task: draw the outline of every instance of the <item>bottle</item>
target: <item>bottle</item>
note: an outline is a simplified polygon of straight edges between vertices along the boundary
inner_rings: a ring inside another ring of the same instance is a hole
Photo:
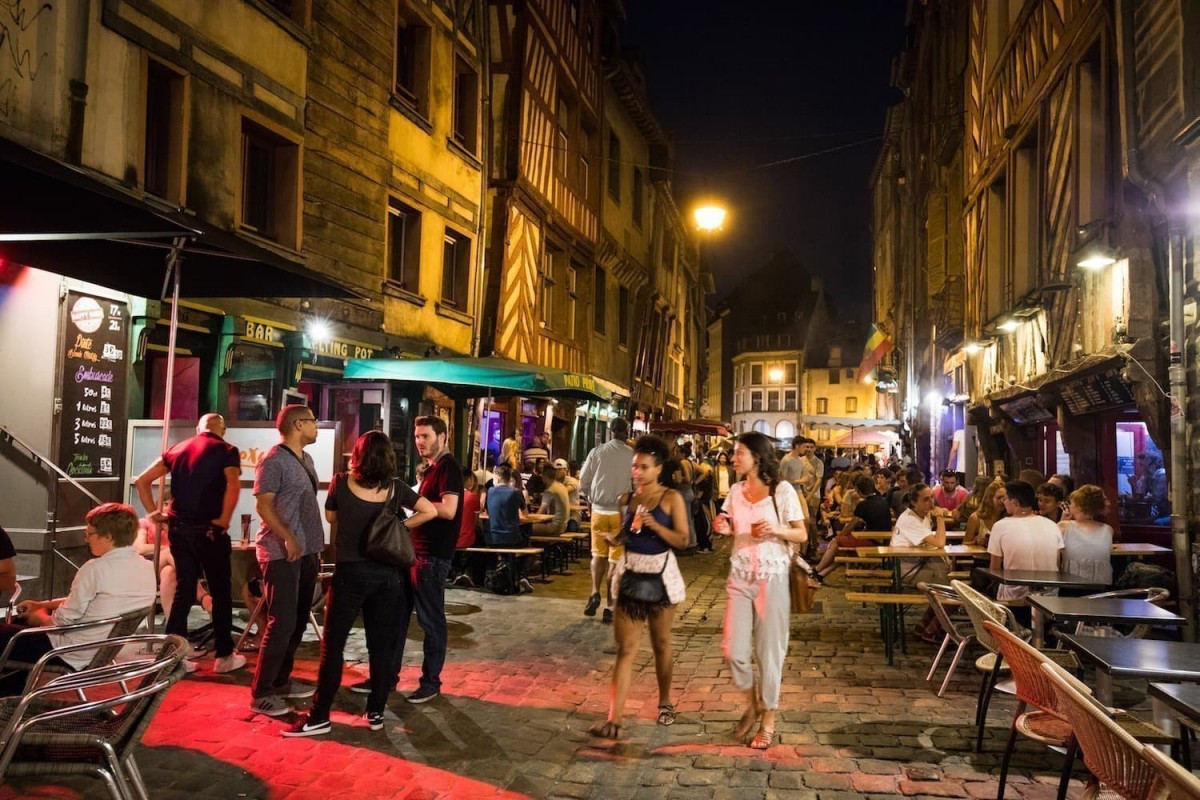
[[[250,534],[251,515],[249,514],[241,514],[242,538],[242,547],[249,547]]]

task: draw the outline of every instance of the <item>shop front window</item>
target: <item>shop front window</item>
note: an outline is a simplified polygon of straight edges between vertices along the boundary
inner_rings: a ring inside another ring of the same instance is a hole
[[[1116,422],[1116,482],[1120,519],[1122,523],[1168,525],[1171,511],[1168,480],[1162,452],[1151,438],[1145,423],[1138,421]]]
[[[242,421],[261,421],[272,420],[277,409],[273,408],[275,393],[276,365],[275,351],[266,348],[244,345],[240,345],[233,349],[230,368],[227,374],[228,396],[228,410],[234,419]]]

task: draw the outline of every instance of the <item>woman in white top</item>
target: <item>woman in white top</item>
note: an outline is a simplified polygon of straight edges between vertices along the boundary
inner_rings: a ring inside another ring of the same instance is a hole
[[[783,667],[788,645],[790,605],[789,575],[792,545],[803,547],[808,540],[801,503],[791,483],[778,480],[779,468],[773,443],[763,433],[751,432],[740,436],[733,452],[733,468],[742,481],[732,486],[713,528],[719,534],[733,536],[730,571],[727,583],[727,606],[724,624],[724,652],[737,688],[747,693],[747,708],[734,732],[738,739],[745,742],[758,719],[759,727],[749,744],[753,749],[766,749],[773,743]],[[762,680],[757,692],[754,681],[752,659],[758,662]]]
[[[1111,548],[1114,530],[1108,525],[1095,519],[1107,508],[1107,499],[1100,487],[1093,485],[1084,485],[1070,494],[1070,519],[1059,523],[1064,545],[1060,553],[1060,563],[1063,571],[1108,585],[1112,584]]]

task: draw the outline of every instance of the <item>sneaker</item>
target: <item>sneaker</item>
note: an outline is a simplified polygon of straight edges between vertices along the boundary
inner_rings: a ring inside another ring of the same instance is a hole
[[[583,612],[585,616],[591,617],[595,616],[597,610],[601,602],[601,596],[599,593],[595,593],[590,596]]]
[[[384,714],[382,711],[376,712],[371,712],[369,711],[364,714],[364,718],[367,722],[371,731],[378,731],[384,729]]]
[[[407,696],[407,702],[414,704],[423,704],[439,696],[440,690],[420,686],[417,690]]]
[[[521,578],[519,582],[519,590],[524,593],[533,593],[534,589],[531,583],[525,578]]]
[[[352,684],[347,688],[353,693],[367,695],[371,694],[371,684],[369,680],[365,680]]]
[[[602,616],[602,623],[612,623],[613,619],[613,613],[611,608],[604,608]]]
[[[316,689],[312,686],[298,683],[294,681],[289,681],[288,683],[275,689],[276,696],[283,698],[294,699],[304,699],[314,696]]]
[[[214,672],[219,673],[228,673],[240,669],[246,665],[247,661],[244,656],[235,653],[228,656],[216,658],[214,662]]]
[[[277,695],[265,695],[261,697],[252,698],[250,705],[251,710],[256,713],[271,717],[279,717],[284,716],[291,712],[291,706],[281,697]]]
[[[469,575],[464,573],[459,575],[450,582],[450,585],[458,587],[475,588],[475,584]]]
[[[310,714],[304,719],[290,727],[281,731],[281,736],[288,738],[292,738],[314,736],[326,734],[331,731],[331,724],[328,719],[322,720],[314,720]]]
[[[197,671],[198,666],[195,660],[189,658],[185,658],[183,662],[184,668],[186,674],[191,674]]]

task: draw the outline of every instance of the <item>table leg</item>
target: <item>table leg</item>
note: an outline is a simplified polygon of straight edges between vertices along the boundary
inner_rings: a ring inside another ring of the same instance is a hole
[[[1032,618],[1031,616],[1032,632],[1032,645],[1038,648],[1042,647],[1044,643],[1045,625],[1045,619],[1042,611],[1035,606],[1031,606]]]
[[[1099,701],[1107,706],[1111,707],[1113,703],[1113,677],[1111,673],[1102,669],[1097,669],[1096,674],[1096,696]]]

